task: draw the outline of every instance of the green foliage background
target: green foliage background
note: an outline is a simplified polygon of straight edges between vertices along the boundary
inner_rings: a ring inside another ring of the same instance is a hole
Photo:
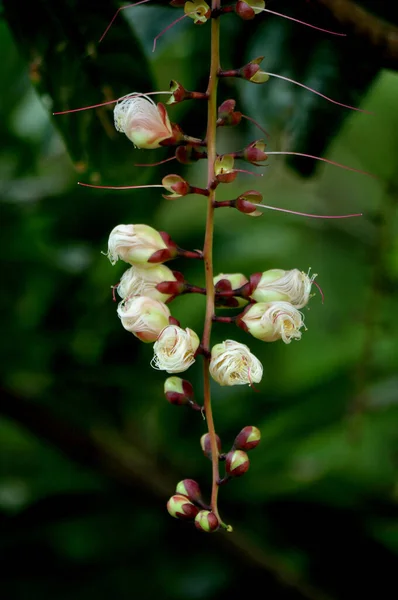
[[[0,504],[2,595],[6,600],[117,598],[207,599],[246,595],[254,589],[271,599],[388,597],[395,585],[398,547],[397,500],[398,416],[397,233],[398,75],[386,70],[365,40],[328,38],[273,17],[244,24],[231,14],[222,21],[222,62],[229,69],[264,53],[267,70],[295,78],[342,101],[357,103],[374,114],[347,112],[276,79],[258,87],[241,81],[221,84],[220,100],[237,96],[239,109],[261,122],[270,131],[269,149],[323,152],[326,157],[374,173],[376,179],[299,159],[288,165],[279,157],[271,157],[262,179],[243,176],[221,190],[220,198],[230,198],[251,187],[262,191],[266,204],[321,214],[363,213],[363,218],[342,220],[307,219],[270,211],[258,220],[226,210],[216,214],[215,271],[252,273],[270,268],[312,268],[325,294],[324,305],[317,293],[305,315],[308,329],[299,344],[263,344],[224,323],[214,327],[214,343],[230,337],[248,344],[265,366],[259,390],[213,387],[215,422],[226,451],[240,428],[251,423],[262,430],[262,444],[252,454],[249,474],[220,490],[221,512],[234,526],[235,534],[206,536],[166,515],[165,504],[178,480],[190,476],[208,492],[212,471],[198,444],[206,426],[199,415],[167,404],[162,393],[164,375],[149,367],[152,350],[120,328],[110,290],[125,268],[121,265],[112,267],[103,255],[110,230],[118,223],[146,223],[169,232],[182,248],[202,247],[205,213],[203,198],[191,197],[167,203],[156,190],[112,193],[77,187],[77,180],[119,185],[157,183],[166,172],[184,172],[176,163],[150,169],[133,167],[135,163],[159,161],[169,153],[138,151],[112,127],[112,107],[56,117],[51,112],[92,104],[133,91],[166,90],[172,77],[189,89],[205,88],[209,61],[209,28],[182,21],[160,39],[153,55],[152,39],[180,13],[163,2],[124,11],[101,46],[96,42],[115,10],[115,4],[75,1],[4,2],[4,18],[0,24],[1,128],[2,303],[2,398],[0,402]],[[204,309],[203,297],[176,298],[170,309],[183,324],[201,332]],[[334,28],[339,27],[317,3],[275,2],[271,8]],[[187,103],[170,108],[170,115],[191,135],[204,134],[204,105]],[[252,123],[238,129],[219,131],[219,150],[237,149],[259,136]],[[174,263],[193,283],[203,284],[201,264]],[[184,173],[196,185],[204,185],[204,165],[194,165]],[[188,372],[199,400],[202,392],[199,363]]]

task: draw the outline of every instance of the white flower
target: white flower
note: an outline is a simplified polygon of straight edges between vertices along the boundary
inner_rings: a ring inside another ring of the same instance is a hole
[[[156,288],[157,284],[166,281],[177,281],[172,271],[166,265],[154,265],[156,266],[144,268],[134,266],[124,272],[117,288],[118,293],[121,298],[125,299],[131,296],[145,296],[165,303],[172,295],[159,292]]]
[[[259,302],[270,302],[279,300],[289,302],[297,308],[302,308],[307,304],[310,298],[311,287],[316,275],[308,276],[310,275],[295,269],[286,271],[281,269],[272,269],[262,273],[257,285],[250,297]]]
[[[154,342],[164,328],[168,326],[169,322],[170,312],[167,306],[163,303],[153,299],[143,296],[135,296],[121,302],[118,306],[117,313],[121,320],[123,327],[144,342]]]
[[[187,370],[195,361],[195,354],[200,344],[200,340],[195,332],[189,328],[183,329],[175,325],[168,325],[160,334],[154,345],[154,356],[151,362],[152,367],[159,370],[164,370],[170,373],[178,373]]]
[[[266,342],[272,342],[281,339],[288,345],[293,338],[299,340],[301,336],[300,328],[304,326],[303,316],[299,311],[288,302],[280,301],[275,302],[261,303],[257,303],[248,308],[240,319],[243,323],[247,331],[254,337]]]
[[[113,265],[120,259],[132,264],[138,264],[142,267],[148,264],[148,260],[156,251],[168,249],[166,245],[158,231],[146,225],[141,224],[135,225],[126,225],[122,224],[115,227],[110,234],[108,244],[108,251],[107,255],[110,261]]]
[[[225,342],[215,345],[211,350],[210,373],[214,380],[218,382],[221,386],[227,386],[257,383],[261,381],[263,373],[263,367],[259,360],[251,353],[249,348],[245,345],[232,340],[226,340]]]
[[[166,110],[163,104],[156,105],[150,98],[144,95],[138,96],[133,95],[123,99],[116,104],[114,111],[114,120],[116,131],[124,132],[137,148],[151,149],[158,148],[161,142],[173,136],[172,127]]]

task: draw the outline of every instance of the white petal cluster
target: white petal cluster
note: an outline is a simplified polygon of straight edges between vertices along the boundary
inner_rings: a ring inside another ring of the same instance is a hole
[[[282,339],[284,343],[289,344],[292,339],[300,339],[302,334],[300,330],[304,325],[303,314],[288,302],[278,301],[277,302],[257,303],[247,309],[245,313],[241,319],[249,332],[254,337],[266,342],[271,342]]]
[[[171,137],[173,133],[169,118],[165,107],[161,104],[156,105],[148,96],[142,95],[132,95],[123,99],[116,104],[114,111],[114,122],[116,130],[124,133],[137,148],[150,149],[158,148],[161,142]]]
[[[145,268],[133,266],[123,273],[117,289],[119,295],[123,300],[132,296],[145,296],[165,303],[172,295],[159,292],[156,288],[157,284],[168,281],[177,281],[172,271],[166,265],[156,265],[149,268]]]
[[[134,296],[120,303],[118,307],[117,312],[125,329],[133,334],[144,342],[154,342],[164,328],[168,326],[169,322],[170,312],[167,306],[163,303],[148,297],[142,296]]]
[[[226,341],[213,347],[211,352],[210,371],[212,378],[222,386],[228,386],[258,383],[262,380],[263,368],[261,362],[252,354],[247,346],[238,342],[231,340]]]
[[[113,266],[119,258],[120,259],[131,264],[136,264],[142,267],[154,265],[148,264],[148,260],[156,251],[168,248],[158,231],[149,226],[141,224],[135,225],[131,224],[127,225],[122,224],[117,226],[111,231],[108,242],[108,251],[107,255]]]
[[[307,304],[311,296],[311,286],[317,274],[312,275],[312,276],[296,269],[286,271],[281,269],[272,269],[262,273],[260,280],[250,297],[259,302],[270,302],[280,300],[290,302],[295,308],[302,308]]]
[[[196,333],[189,328],[183,329],[175,325],[168,325],[160,334],[154,345],[154,356],[151,362],[152,367],[159,370],[164,370],[170,373],[178,373],[187,370],[195,361],[195,354],[199,346],[200,341]]]

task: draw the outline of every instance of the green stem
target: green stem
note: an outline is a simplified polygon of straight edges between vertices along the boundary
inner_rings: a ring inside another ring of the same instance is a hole
[[[219,472],[219,456],[211,404],[210,380],[209,371],[210,360],[209,356],[211,331],[214,312],[214,305],[215,295],[213,279],[213,246],[215,190],[212,185],[214,180],[214,165],[216,158],[216,137],[218,72],[220,68],[219,55],[219,33],[220,29],[219,18],[211,18],[211,60],[209,80],[207,91],[208,99],[208,115],[206,136],[208,157],[208,177],[207,181],[208,201],[205,238],[203,251],[205,271],[206,293],[206,309],[202,345],[205,351],[204,358],[204,407],[211,444],[212,468],[212,480],[211,509],[221,524],[225,527],[220,518],[217,505]],[[212,0],[212,11],[220,10],[220,0]]]

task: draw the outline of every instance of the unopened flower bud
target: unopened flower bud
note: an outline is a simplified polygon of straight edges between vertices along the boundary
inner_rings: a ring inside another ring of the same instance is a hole
[[[278,301],[265,303],[257,303],[247,308],[241,316],[236,321],[237,325],[241,327],[256,338],[266,342],[271,342],[282,339],[284,343],[289,344],[294,339],[301,339],[301,333],[300,329],[304,326],[303,316],[299,311],[288,302]]]
[[[175,7],[181,7],[185,5],[186,0],[172,0],[168,3],[172,6]]]
[[[117,312],[125,329],[133,334],[142,341],[147,342],[155,342],[160,333],[169,323],[170,312],[167,306],[163,303],[148,297],[142,296],[134,296],[120,303],[118,307]]]
[[[257,140],[248,145],[242,152],[242,158],[251,163],[255,163],[264,161],[268,159],[268,155],[265,153],[265,149],[266,145],[263,140]]]
[[[261,381],[263,373],[263,367],[259,360],[252,354],[247,346],[238,342],[231,340],[226,340],[225,342],[215,345],[211,350],[210,373],[213,379],[221,385],[226,386],[239,385],[257,383]]]
[[[264,57],[259,57],[254,59],[247,64],[239,70],[239,75],[243,78],[254,83],[260,84],[265,82],[270,78],[265,72],[261,70],[259,65],[262,61]]]
[[[150,149],[158,148],[163,141],[173,136],[173,131],[165,106],[160,103],[156,105],[149,97],[143,95],[139,96],[132,95],[118,102],[115,107],[114,112],[114,121],[116,130],[124,133],[137,148]]]
[[[170,515],[175,518],[183,520],[193,520],[196,516],[200,510],[184,495],[180,494],[176,494],[171,497],[167,503],[167,509]]]
[[[188,381],[175,376],[173,376],[166,379],[164,385],[164,391],[166,398],[171,404],[180,405],[192,404],[194,395],[193,388],[192,384]]]
[[[176,282],[176,278],[171,270],[164,265],[153,265],[155,266],[144,268],[134,266],[124,272],[117,287],[117,291],[122,300],[132,296],[145,296],[162,302],[166,302],[175,294],[161,293],[156,287],[159,283],[166,282]]]
[[[214,169],[215,175],[218,182],[225,183],[230,183],[236,178],[237,174],[234,170],[234,157],[230,154],[226,154],[221,156],[220,156],[215,160]]]
[[[236,437],[233,444],[233,449],[247,451],[252,449],[257,446],[260,442],[261,438],[261,434],[259,429],[254,426],[245,426],[239,433]]]
[[[172,174],[165,176],[162,180],[162,185],[172,194],[168,195],[163,194],[163,198],[168,199],[174,199],[182,197],[190,193],[190,186],[181,176]]]
[[[234,99],[230,99],[225,101],[219,106],[218,111],[218,115],[217,126],[233,126],[237,125],[241,122],[242,118],[242,113],[234,110],[236,105],[236,101]]]
[[[238,273],[230,274],[224,274],[222,273],[214,277],[213,281],[215,286],[215,293],[221,297],[216,299],[216,306],[224,308],[238,308],[246,305],[248,301],[246,299],[239,296],[230,296],[222,297],[223,292],[229,292],[233,290],[238,290],[248,282],[247,278],[242,274]]]
[[[226,456],[225,466],[227,474],[232,477],[238,477],[243,475],[249,469],[250,463],[249,459],[245,451],[239,450],[231,450]]]
[[[177,147],[175,155],[177,160],[182,164],[191,164],[203,158],[207,158],[207,152],[199,147],[191,144],[185,144]]]
[[[253,19],[256,15],[260,13],[265,6],[265,0],[238,0],[235,7],[236,14],[245,20],[249,20]]]
[[[178,82],[174,80],[170,80],[170,91],[171,95],[169,99],[166,103],[168,105],[172,105],[181,102],[187,97],[187,93],[184,87]]]
[[[250,190],[240,195],[234,202],[234,205],[236,209],[245,214],[249,216],[262,216],[263,213],[257,208],[256,204],[260,204],[263,199],[262,195],[258,192],[254,190]]]
[[[261,273],[257,273],[251,276],[250,281],[252,288],[252,292],[249,296],[258,302],[270,302],[279,300],[289,302],[298,309],[304,307],[308,302],[311,296],[311,286],[317,274],[311,276],[297,269],[288,270],[276,269],[272,269]]]
[[[216,531],[219,527],[219,522],[215,514],[210,511],[206,510],[200,510],[197,514],[195,518],[195,524],[196,528],[202,531],[207,532],[212,532]]]
[[[212,459],[211,444],[211,438],[209,433],[206,433],[201,436],[200,440],[200,444],[203,452],[205,456],[211,460]],[[217,434],[215,435],[218,452],[221,453],[221,441],[218,435]]]
[[[178,373],[187,370],[195,361],[195,354],[199,346],[200,342],[199,338],[195,332],[189,328],[183,329],[175,325],[169,325],[163,329],[154,345],[154,356],[151,362],[152,367],[159,370],[164,370],[170,373]]]
[[[133,225],[122,225],[115,226],[110,235],[108,243],[108,251],[107,255],[113,266],[119,258],[131,264],[143,266],[149,266],[149,261],[154,253],[161,251],[165,251],[169,248],[164,241],[160,233],[151,227],[143,224]]]
[[[202,24],[206,22],[210,18],[211,14],[211,10],[209,5],[203,0],[193,0],[185,2],[184,9],[184,13],[188,16],[193,19],[195,24]]]
[[[198,483],[191,479],[184,479],[177,484],[176,491],[177,494],[185,495],[189,500],[196,503],[200,503],[202,500],[201,491]]]

